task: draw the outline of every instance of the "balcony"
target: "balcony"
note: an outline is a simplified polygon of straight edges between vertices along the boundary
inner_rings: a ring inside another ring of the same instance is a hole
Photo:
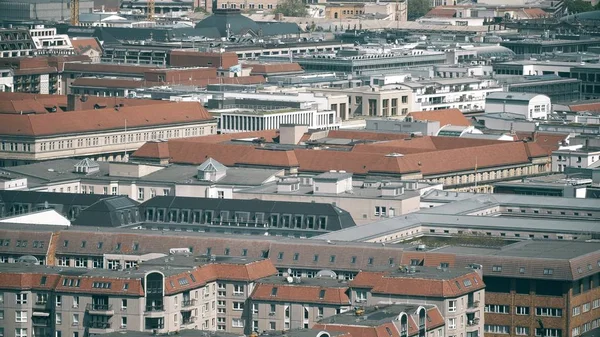
[[[182,324],[184,325],[191,324],[195,323],[197,321],[197,317],[193,316],[191,317],[185,318],[182,320]]]
[[[87,304],[86,309],[87,312],[92,315],[101,315],[110,316],[114,315],[114,311],[112,307],[113,306],[109,304],[97,303],[90,303],[92,304]]]
[[[145,309],[145,316],[149,317],[153,317],[156,318],[164,316],[164,305],[147,305]]]
[[[480,308],[479,301],[472,301],[474,302],[469,302],[467,305],[467,310],[465,310],[469,313],[470,312],[474,312],[479,310]]]
[[[479,318],[475,318],[473,319],[467,320],[467,327],[477,327],[479,324]]]
[[[109,333],[114,331],[111,327],[111,323],[107,322],[95,322],[93,321],[89,323],[88,327],[89,331],[89,334],[100,334]]]
[[[186,300],[183,300],[181,303],[182,308],[186,308],[188,307],[195,306],[196,304],[196,300],[194,299],[190,299]]]

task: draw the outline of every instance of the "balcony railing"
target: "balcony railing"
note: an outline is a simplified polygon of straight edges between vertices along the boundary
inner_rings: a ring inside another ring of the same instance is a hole
[[[164,311],[164,305],[149,305],[151,306],[146,306],[146,311],[149,312],[159,312]]]
[[[111,323],[109,322],[97,322],[91,321],[88,326],[89,328],[98,329],[110,329],[111,327]]]
[[[112,311],[112,304],[94,303],[89,303],[91,304],[87,304],[86,309],[88,311]]]
[[[182,307],[186,307],[193,306],[196,304],[196,300],[194,299],[190,299],[188,300],[183,300],[181,303]]]

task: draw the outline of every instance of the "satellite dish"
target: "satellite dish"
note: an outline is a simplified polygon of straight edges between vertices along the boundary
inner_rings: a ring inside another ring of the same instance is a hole
[[[292,269],[290,268],[287,269],[287,274],[290,275],[292,274]]]
[[[47,209],[49,208],[49,204],[48,201],[45,201],[44,204],[44,208]]]
[[[24,255],[26,256],[22,256],[17,259],[17,263],[27,263],[32,264],[39,265],[39,261],[35,256],[29,255]]]
[[[286,281],[289,283],[294,283],[294,281],[293,277],[289,276],[286,278]]]
[[[316,274],[316,277],[323,278],[337,278],[337,274],[334,271],[325,269],[320,271]]]

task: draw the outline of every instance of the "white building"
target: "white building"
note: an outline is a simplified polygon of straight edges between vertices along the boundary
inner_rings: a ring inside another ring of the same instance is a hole
[[[466,77],[461,78],[446,78],[415,82],[406,82],[400,86],[409,88],[413,90],[414,107],[413,111],[425,111],[456,108],[464,112],[485,110],[486,98],[489,93],[500,92],[503,90],[494,79],[486,79]]]
[[[552,112],[551,100],[548,96],[539,94],[531,93],[501,92],[496,92],[488,95],[486,99],[485,113],[507,113],[507,112],[524,116],[527,120],[546,119],[548,114]]]
[[[13,70],[9,69],[0,69],[0,92],[10,92],[14,91],[13,86],[14,88],[13,75],[14,75]]]
[[[600,148],[591,147],[587,147],[583,145],[577,145],[567,148],[569,149],[560,149],[552,153],[552,170],[556,172],[561,172],[565,171],[566,167],[585,168],[600,168]]]
[[[331,110],[319,111],[315,109],[299,110],[272,110],[268,111],[240,110],[230,110],[210,111],[214,114],[218,114],[219,124],[219,131],[222,133],[257,131],[273,129],[279,129],[282,124],[296,124],[305,125],[312,129],[339,129],[342,121],[336,117],[336,112]]]
[[[64,34],[57,34],[56,28],[49,28],[42,25],[38,25],[31,29],[29,31],[32,39],[35,45],[36,49],[41,50],[57,50],[72,51],[73,47],[70,40],[68,35]]]

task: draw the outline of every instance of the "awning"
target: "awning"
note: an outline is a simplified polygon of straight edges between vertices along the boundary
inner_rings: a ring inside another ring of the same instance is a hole
[[[49,317],[50,315],[50,313],[49,312],[33,311],[32,316],[37,317]]]

